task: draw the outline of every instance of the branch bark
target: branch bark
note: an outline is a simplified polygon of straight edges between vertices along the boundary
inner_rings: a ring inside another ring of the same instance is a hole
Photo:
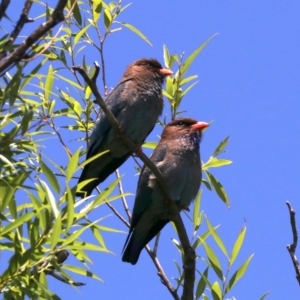
[[[12,65],[19,61],[23,58],[26,51],[37,41],[43,36],[52,28],[65,19],[64,17],[63,10],[69,0],[59,0],[56,7],[48,21],[44,23],[23,41],[21,45],[8,56],[0,62],[0,73],[2,74],[6,70]],[[32,2],[28,1],[26,2]]]
[[[166,196],[169,199],[168,204],[170,211],[171,219],[174,223],[184,252],[184,267],[185,276],[183,289],[182,300],[193,300],[193,295],[195,276],[195,261],[196,257],[194,249],[191,247],[180,213],[180,209],[168,194],[168,191],[165,185],[163,176],[152,161],[142,152],[138,155],[155,176]],[[111,111],[106,106],[104,101],[99,92],[95,82],[91,80],[85,71],[81,66],[74,66],[73,70],[79,72],[90,88],[96,98],[97,105],[99,104],[112,126],[119,136],[124,145],[133,152],[136,152],[136,146],[122,131],[117,121]],[[179,299],[176,290],[171,286],[166,285],[168,289],[174,298],[175,299]],[[154,257],[151,256],[152,251],[147,249],[147,250],[155,264]],[[163,279],[165,277],[163,273],[158,275]]]
[[[293,265],[295,269],[296,273],[296,278],[298,282],[299,286],[300,284],[300,267],[295,253],[296,251],[298,239],[298,235],[296,225],[296,221],[295,216],[296,212],[295,211],[291,206],[289,202],[287,201],[286,203],[288,207],[290,215],[290,220],[293,236],[293,240],[292,244],[288,245],[287,244],[287,249],[291,257]]]

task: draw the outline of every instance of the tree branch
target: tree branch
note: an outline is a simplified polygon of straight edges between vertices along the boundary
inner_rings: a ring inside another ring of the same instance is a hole
[[[291,245],[287,245],[287,249],[291,257],[296,273],[296,278],[298,282],[299,286],[300,284],[300,270],[299,263],[298,261],[295,253],[297,245],[298,239],[298,235],[296,225],[296,221],[295,216],[296,212],[294,210],[291,206],[289,202],[287,201],[286,203],[288,207],[290,214],[290,221],[292,229],[293,237],[293,242]]]
[[[177,232],[184,251],[184,267],[185,276],[183,290],[182,300],[188,300],[193,299],[193,293],[195,277],[195,260],[196,256],[194,250],[191,246],[182,220],[180,214],[180,210],[179,208],[169,195],[162,175],[153,162],[142,152],[137,155],[151,171],[155,176],[158,182],[166,196],[168,200],[168,207],[170,211],[170,216],[176,227]],[[122,131],[120,126],[111,111],[106,106],[102,98],[94,81],[90,79],[84,69],[80,66],[74,66],[73,70],[79,72],[90,88],[96,98],[96,101],[100,106],[114,129],[125,146],[132,152],[136,152],[137,147]],[[172,295],[171,289],[165,284]],[[158,274],[162,279],[162,275]],[[176,293],[178,298],[177,291]]]
[[[44,23],[23,41],[21,45],[17,48],[8,56],[0,62],[0,73],[2,74],[9,67],[22,59],[26,51],[38,40],[43,36],[52,28],[56,25],[61,22],[65,19],[64,17],[63,10],[69,0],[59,0],[57,5],[48,21]]]
[[[6,12],[6,10],[10,3],[10,0],[2,0],[0,6],[0,21],[1,21]]]

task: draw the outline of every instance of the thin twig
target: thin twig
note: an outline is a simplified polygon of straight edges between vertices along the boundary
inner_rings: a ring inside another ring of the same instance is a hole
[[[120,194],[122,195],[121,198],[123,205],[124,208],[126,213],[129,220],[131,220],[131,214],[127,204],[126,198],[125,198],[124,194],[121,180],[118,181],[118,186]],[[117,178],[119,179],[120,177],[119,171],[117,168],[115,172]]]
[[[156,255],[157,255],[157,251],[159,242],[159,237],[160,239],[161,232],[159,232],[156,236],[154,245],[153,249],[153,253]]]
[[[60,142],[70,156],[71,158],[73,154],[72,153],[63,140],[63,139],[56,126],[52,118],[51,117],[50,122],[46,119],[46,123],[52,128],[53,128],[53,129],[57,136]]]
[[[153,162],[143,153],[143,152],[139,153],[139,157],[155,176],[158,183],[161,187],[168,200],[168,207],[170,211],[170,219],[174,222],[184,253],[184,267],[185,276],[183,290],[182,300],[188,300],[193,299],[193,292],[195,277],[195,261],[196,257],[194,249],[191,246],[182,220],[180,214],[180,210],[179,208],[169,195],[162,175]],[[96,85],[88,76],[84,69],[80,66],[73,67],[73,69],[79,72],[86,82],[91,89],[93,93],[96,98],[98,103],[109,121],[123,143],[131,152],[136,152],[136,146],[122,131],[117,121],[112,113],[106,106],[100,94]]]
[[[180,300],[180,299],[175,288],[172,285],[168,279],[156,255],[150,248],[147,244],[145,248],[152,260],[154,264],[157,269],[158,273],[157,273],[161,280],[161,281],[167,288],[175,300]]]
[[[296,225],[296,221],[295,216],[296,212],[295,211],[291,206],[289,202],[287,201],[286,203],[288,207],[290,214],[290,221],[292,229],[293,237],[293,242],[291,245],[287,245],[287,249],[291,257],[296,273],[296,278],[298,282],[299,286],[300,284],[300,267],[295,253],[296,251],[298,239],[298,235]]]
[[[115,208],[108,202],[106,202],[106,204],[114,213],[127,227],[131,227],[130,226],[129,222],[125,220]]]

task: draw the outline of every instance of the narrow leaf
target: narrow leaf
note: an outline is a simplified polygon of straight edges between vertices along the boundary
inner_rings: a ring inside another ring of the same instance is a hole
[[[194,231],[197,231],[201,223],[201,214],[200,209],[201,203],[202,191],[204,190],[199,190],[199,191],[195,199],[194,205],[193,218]]]
[[[207,267],[203,273],[202,275],[201,273],[201,278],[198,283],[197,285],[196,294],[196,299],[199,299],[204,291],[207,284],[206,283],[208,275],[209,267]]]
[[[115,23],[119,23],[123,26],[127,28],[136,34],[151,46],[152,46],[151,42],[148,39],[142,32],[135,27],[130,24],[123,22],[117,22]]]
[[[228,255],[227,250],[223,242],[218,234],[213,227],[209,221],[207,217],[205,217],[206,223],[209,229],[209,230],[215,241],[219,247],[226,256],[228,259]]]
[[[229,282],[225,289],[225,293],[227,294],[233,287],[237,282],[237,281],[243,277],[248,268],[249,264],[252,259],[254,255],[252,254],[241,266],[233,275],[229,281]]]
[[[234,262],[235,260],[238,255],[244,240],[246,232],[246,226],[244,226],[241,231],[237,238],[233,247],[230,259],[230,267]]]
[[[48,71],[45,84],[44,94],[46,101],[49,101],[49,97],[52,90],[54,79],[54,74],[53,69],[51,64],[48,69]]]
[[[222,294],[221,288],[218,282],[217,281],[213,283],[211,287],[211,292],[214,300],[221,300],[223,299]]]
[[[203,243],[205,250],[206,253],[210,263],[217,276],[218,276],[221,281],[223,281],[223,275],[221,267],[219,260],[217,256],[210,246],[203,240],[200,241]]]
[[[56,219],[59,213],[59,212],[54,196],[48,186],[45,181],[40,180],[41,183],[45,192],[47,197],[46,197],[51,206],[53,213]]]
[[[70,159],[67,166],[66,171],[66,177],[68,181],[71,179],[76,170],[78,166],[78,162],[80,153],[81,151],[81,147],[76,150],[76,151]]]
[[[26,222],[35,216],[36,213],[34,212],[29,212],[25,214],[21,216],[20,216],[14,221],[7,226],[1,229],[0,237],[1,236],[3,236],[8,233],[12,231]]]
[[[224,140],[220,142],[220,143],[215,150],[213,156],[216,156],[220,154],[221,153],[223,153],[225,148],[228,144],[229,136],[227,136]]]
[[[83,35],[84,35],[91,25],[90,23],[89,25],[88,25],[79,31],[76,35],[74,39],[74,44],[75,46]]]
[[[44,175],[45,175],[48,180],[55,191],[57,193],[61,192],[60,191],[60,187],[58,181],[56,177],[53,173],[51,169],[43,162],[41,158],[40,159],[40,165]]]
[[[54,225],[52,233],[50,239],[51,237],[51,250],[53,251],[57,244],[58,243],[61,232],[61,217],[59,213],[57,217],[54,221],[55,222]]]
[[[209,179],[217,194],[221,199],[228,207],[229,209],[230,205],[229,199],[225,190],[221,183],[210,173],[206,171],[206,173]]]

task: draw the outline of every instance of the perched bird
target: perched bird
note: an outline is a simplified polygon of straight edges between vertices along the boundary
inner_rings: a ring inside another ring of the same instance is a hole
[[[170,70],[164,69],[158,61],[154,59],[140,59],[128,66],[120,82],[114,90],[110,93],[105,102],[119,123],[123,132],[139,147],[152,130],[163,110],[163,104],[162,85],[166,76],[173,74]],[[85,166],[78,182],[79,183],[88,179],[95,179],[83,187],[76,195],[82,197],[89,196],[95,187],[102,182],[128,159],[131,154],[130,150],[124,145],[117,135],[103,111],[101,111],[98,118],[94,129],[91,135],[86,160],[101,152],[109,150],[106,154],[102,155]]]
[[[134,264],[137,262],[141,251],[151,239],[155,237],[170,220],[168,209],[166,204],[168,200],[175,201],[181,209],[187,209],[199,190],[202,177],[201,170],[201,163],[199,150],[199,146],[202,134],[202,130],[210,124],[203,122],[198,122],[191,118],[178,118],[166,125],[162,134],[159,142],[151,157],[151,161],[155,164],[163,176],[168,195],[172,199],[168,199],[154,176],[147,166],[143,166],[140,176],[133,210],[129,234],[125,243],[122,260]]]

